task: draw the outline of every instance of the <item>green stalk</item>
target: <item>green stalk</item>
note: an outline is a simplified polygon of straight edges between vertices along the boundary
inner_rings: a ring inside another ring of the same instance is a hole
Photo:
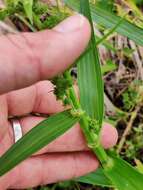
[[[27,21],[24,17],[17,13],[15,13],[15,15],[18,19],[19,17],[19,21],[20,19],[25,25],[29,27],[32,32],[36,32],[37,30]]]
[[[70,101],[74,109],[75,110],[79,110],[79,113],[80,111],[82,115],[80,120],[79,122],[84,134],[85,135],[88,146],[98,158],[103,166],[107,164],[108,160],[108,157],[103,147],[101,146],[100,141],[100,134],[96,134],[90,129],[89,124],[89,118],[85,112],[83,111],[82,110],[81,106],[77,97],[76,96],[75,90],[74,90],[73,86],[68,89],[67,90],[67,97]],[[72,78],[68,70],[64,73],[64,77],[71,81],[72,81]],[[85,114],[82,114],[83,113]]]
[[[75,91],[73,87],[73,86],[67,89],[67,96],[72,104],[74,109],[79,110],[77,109],[81,109],[80,103],[79,102],[76,96]],[[73,82],[73,81],[69,71],[67,71],[63,74],[64,76],[64,77],[70,81],[71,81],[72,84]]]
[[[93,134],[91,130],[90,132],[87,116],[85,115],[84,115],[79,122],[82,129],[86,138],[87,144],[88,146],[98,158],[100,161],[103,167],[107,164],[108,160],[108,156],[105,151],[103,147],[101,145],[99,141],[100,139],[98,138],[98,134]]]

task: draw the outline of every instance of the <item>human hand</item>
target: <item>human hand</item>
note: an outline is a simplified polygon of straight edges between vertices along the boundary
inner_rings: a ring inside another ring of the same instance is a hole
[[[52,92],[53,87],[51,83],[47,80],[69,67],[84,50],[88,43],[90,36],[90,27],[88,22],[83,16],[76,15],[67,19],[52,30],[48,30],[36,33],[25,33],[0,37],[0,95],[0,155],[2,155],[7,149],[11,147],[14,141],[13,133],[11,125],[7,118],[10,116],[20,116],[19,120],[22,126],[23,134],[25,134],[33,127],[45,118],[40,117],[30,116],[32,112],[48,114],[53,114],[62,111],[63,109],[61,102],[57,101],[56,98]],[[22,189],[69,179],[75,177],[85,174],[94,170],[98,167],[98,162],[97,160],[88,149],[81,131],[78,124],[62,136],[23,162],[7,174],[0,178],[0,190],[9,189]],[[105,148],[113,147],[117,140],[117,133],[115,129],[107,124],[103,127],[102,136],[102,143]]]

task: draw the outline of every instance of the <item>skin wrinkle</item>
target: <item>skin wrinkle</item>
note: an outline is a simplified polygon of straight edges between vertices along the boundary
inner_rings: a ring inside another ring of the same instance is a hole
[[[33,112],[34,109],[37,104],[38,100],[38,93],[37,82],[34,86],[34,89],[35,93],[33,93],[34,98],[33,96],[34,101],[33,99],[33,105],[30,107],[32,107],[30,112]]]
[[[37,65],[38,77],[39,81],[42,80],[43,76],[42,78],[42,73],[41,64],[40,57],[36,55],[38,54],[35,52],[35,46],[33,42],[34,41],[32,41],[27,37],[28,36],[24,34],[26,33],[22,33],[21,36],[25,39],[26,43],[29,48],[30,49],[31,49],[33,54],[33,58],[31,62],[32,64],[36,64]],[[37,48],[36,49],[37,51]]]
[[[78,175],[77,171],[78,173],[78,164],[77,166],[78,162],[77,164],[77,158],[76,154],[73,154],[72,158],[73,160],[74,165],[73,168],[73,172],[72,177],[73,179],[77,177]]]
[[[22,70],[26,70],[23,72],[27,72],[27,73],[26,77],[25,75],[22,71],[21,69],[21,80],[19,77],[19,69],[20,68],[16,67],[16,63],[15,66],[16,72],[15,73],[17,77],[16,78],[17,83],[15,88],[16,88],[20,89],[22,82],[23,84],[23,79],[27,79],[25,80],[29,81],[27,80],[31,81],[30,77],[31,78],[32,77],[33,78],[33,82],[30,82],[29,85],[31,85],[38,80],[40,80],[39,76],[40,78],[40,76],[38,67],[37,67],[39,64],[40,63],[36,62],[36,58],[34,58],[35,54],[34,56],[33,49],[30,50],[30,48],[27,44],[27,48],[26,46],[27,50],[25,52],[27,60],[23,66],[21,63],[21,67],[25,68],[24,67],[26,68]],[[34,72],[36,73],[32,76],[31,73]],[[22,87],[24,87],[28,86],[26,85],[24,86]],[[34,75],[34,79],[33,77]],[[36,68],[35,66],[36,65]]]
[[[16,179],[12,181],[14,182],[11,182],[10,187],[10,188],[14,189],[12,188],[16,188],[16,190],[19,185],[21,186],[21,184],[23,181],[23,174],[22,176],[23,172],[23,165],[25,161],[21,164],[17,166],[19,167],[17,167],[16,166],[15,171],[13,175],[14,176],[19,176],[14,178]]]
[[[5,38],[9,41],[7,42],[11,42],[11,44],[12,44],[16,47],[18,48],[16,49],[21,49],[22,50],[23,49],[22,46],[21,46],[15,42],[17,42],[17,40],[13,40],[13,37],[12,39],[10,34],[7,35],[3,35],[3,38]],[[15,35],[14,33],[13,35]]]
[[[18,166],[15,171],[14,176],[18,176],[18,178],[14,178],[16,179],[12,182],[14,183],[11,183],[10,187],[15,188],[16,188],[19,183],[20,185],[23,180],[22,176],[21,178],[23,172],[22,168],[23,162],[20,166],[19,164],[19,168]],[[20,180],[17,180],[18,179]]]
[[[10,35],[9,34],[7,39],[8,39],[12,46],[14,46],[14,50],[15,48],[22,52],[23,52],[23,53],[27,59],[29,63],[30,64],[34,64],[36,63],[38,59],[36,58],[32,47],[26,38],[26,35],[23,34],[25,33],[17,35],[17,39],[19,35],[19,39],[15,40],[15,35]],[[13,72],[14,84],[13,89],[20,88],[21,84],[19,82],[19,68],[15,66],[17,65],[15,63],[13,67],[13,71],[12,74]],[[12,42],[15,41],[15,43]],[[37,70],[39,73],[38,69]],[[36,79],[35,82],[37,81]],[[16,47],[15,45],[16,43]],[[17,70],[18,68],[18,72]],[[20,50],[19,49],[20,47]]]
[[[5,52],[3,53],[2,54],[0,59],[4,61],[0,63],[0,66],[2,74],[0,77],[0,81],[1,81],[0,85],[0,89],[2,89],[4,85],[8,83],[8,85],[7,85],[9,89],[9,90],[13,90],[15,88],[15,84],[14,80],[10,80],[10,81],[9,83],[9,79],[10,78],[15,78],[14,69],[14,65],[10,64],[12,65],[9,65],[9,61],[7,57],[6,56]],[[9,73],[9,78],[6,76],[8,75],[8,68],[11,72]],[[0,50],[1,52],[1,47]],[[0,94],[1,96],[1,91]]]
[[[41,174],[40,183],[41,185],[45,185],[45,183],[43,183],[47,180],[45,180],[45,176],[43,171],[44,165],[45,167],[45,162],[43,158],[41,161]]]
[[[36,158],[33,160],[33,157],[31,157],[24,161],[19,165],[15,169],[15,173],[13,173],[13,176],[16,176],[15,180],[11,183],[10,188],[15,189],[24,189],[25,185],[23,183],[23,178],[25,178],[27,184],[28,182],[29,184],[29,179],[35,175],[36,178],[38,178],[38,182],[36,179],[36,184],[34,179],[33,183],[34,183],[32,186],[32,182],[31,180],[31,185],[30,187],[38,186],[40,183],[40,171],[43,171],[43,168],[39,167],[38,168],[38,173],[37,170],[37,163],[36,166],[36,171],[34,170],[35,171],[34,174],[30,175],[28,174],[31,174],[28,168],[31,168],[32,163],[30,162],[33,161],[33,162],[33,166],[35,161],[36,163],[38,160],[38,167],[40,162],[41,163],[42,160],[44,163],[44,159],[40,159],[45,156],[43,155],[42,155],[37,158]],[[25,177],[24,173],[27,173],[28,175],[28,176],[26,175]]]
[[[45,173],[45,167],[42,168],[43,172],[42,176],[43,174],[42,179],[42,184],[45,185],[46,184],[45,181],[49,181],[49,184],[51,182],[52,183],[49,178],[49,176],[45,175],[46,171]],[[49,174],[50,172],[50,178],[53,174],[54,175],[52,170],[51,169],[51,163],[50,163],[47,168],[46,170],[47,170]],[[51,156],[51,154],[55,155],[54,154],[56,153],[49,153],[47,154],[47,159],[49,159],[48,156]],[[46,159],[45,162],[43,159],[42,164],[45,166]],[[56,162],[56,160],[54,161]],[[56,163],[54,164],[56,165]],[[55,168],[56,168],[56,167],[55,166]]]
[[[49,78],[51,78],[54,74],[55,76],[55,67],[53,67],[53,63],[57,62],[58,61],[60,60],[57,60],[57,57],[60,57],[60,53],[61,54],[65,56],[66,49],[65,48],[65,43],[62,43],[63,41],[64,40],[64,36],[61,34],[57,32],[53,31],[52,33],[49,33],[49,39],[47,45],[48,45],[48,49],[45,48],[45,52],[43,49],[42,52],[39,52],[43,54],[43,65],[44,65],[42,69],[41,67],[41,71],[45,79],[46,77]],[[47,61],[48,63],[48,67],[49,75],[48,77],[46,73],[47,67]],[[55,54],[54,58],[52,52],[49,51],[53,49],[54,49],[54,56]],[[56,38],[58,40],[53,42],[52,38]],[[62,48],[61,49],[60,48],[61,44],[62,44]],[[52,60],[52,62],[49,62],[49,60]],[[60,70],[59,75],[61,72]],[[60,49],[60,51],[58,50]],[[62,49],[62,53],[61,51]],[[47,53],[48,51],[48,55]],[[64,62],[63,60],[62,62]],[[64,63],[63,65],[65,65]],[[69,55],[68,56],[69,58]]]
[[[6,138],[6,137],[5,135],[1,141],[0,146],[0,151],[1,149],[0,154],[1,156],[5,151],[5,146],[4,141]]]
[[[33,108],[35,107],[38,97],[37,98],[38,94],[38,90],[36,86],[37,82],[34,86],[35,92],[33,96],[34,101],[33,99],[33,105],[31,106],[32,108],[30,112],[30,113],[33,112],[34,109]]]
[[[15,42],[15,44],[13,43],[12,45],[14,44],[15,45],[16,44],[16,46],[14,46],[14,49],[16,47],[19,52],[19,48],[20,50],[25,50],[28,45],[28,48],[30,51],[32,48],[31,44],[28,42],[28,40],[26,39],[26,36],[27,34],[30,34],[26,32],[23,32],[23,33],[18,33],[18,34],[10,34],[8,35],[9,38],[8,38],[8,40],[12,41],[12,42]],[[17,38],[17,40],[15,40]]]
[[[31,46],[33,50],[36,61],[37,67],[37,69],[39,73],[39,80],[44,80],[46,77],[48,80],[49,76],[44,72],[47,70],[46,68],[48,65],[48,72],[53,76],[53,72],[55,72],[55,67],[54,69],[52,64],[50,67],[50,63],[49,60],[54,60],[54,58],[58,56],[54,56],[53,58],[53,53],[51,52],[50,54],[50,50],[55,51],[55,44],[58,40],[58,45],[61,40],[56,37],[60,36],[62,37],[63,36],[54,31],[46,30],[47,31],[38,32],[41,33],[41,37],[39,41],[35,40],[37,39],[37,35],[36,33],[28,34],[29,35],[23,34],[25,35],[27,40]],[[41,62],[41,54],[43,54],[42,58],[43,56],[42,65]],[[52,59],[48,58],[50,57],[50,55],[52,55]],[[55,39],[53,43],[53,40],[55,37],[56,38],[56,42]],[[46,52],[48,52],[48,57],[46,56],[47,54]],[[39,46],[39,49],[36,47]],[[43,47],[41,46],[45,46],[45,48]],[[47,40],[47,41],[45,40],[46,38]],[[53,61],[51,62],[56,62],[54,61]],[[36,45],[35,43],[36,41]],[[44,41],[44,45],[43,43]]]
[[[15,169],[11,171],[13,171],[13,175],[14,177],[13,181],[10,181],[9,184],[9,188],[14,187],[18,184],[20,184],[21,181],[22,180],[20,176],[21,176],[22,169],[21,168],[22,165],[17,166],[19,167],[13,168]],[[20,179],[20,180],[16,180],[16,179]]]
[[[51,78],[54,74],[55,76],[55,68],[53,67],[53,63],[56,62],[57,62],[57,57],[60,57],[61,54],[64,55],[64,60],[62,60],[63,64],[63,65],[67,65],[67,61],[72,60],[74,63],[75,59],[73,61],[70,57],[76,57],[76,52],[70,56],[69,55],[68,53],[64,53],[68,51],[66,50],[73,52],[72,50],[74,45],[73,42],[69,41],[68,43],[63,43],[64,40],[65,42],[67,37],[67,39],[69,38],[68,35],[64,35],[58,32],[54,31],[51,32],[53,33],[49,33],[49,40],[47,44],[49,49],[42,49],[42,52],[41,51],[40,54],[42,53],[43,55],[44,59],[43,60],[43,65],[47,66],[47,60],[52,60],[52,62],[48,62],[48,66],[49,74],[48,78]],[[47,77],[46,70],[48,69],[45,69],[42,71],[44,78]],[[53,38],[52,35],[58,40],[54,41],[51,39]],[[54,58],[52,52],[49,51],[53,49],[54,47]],[[43,37],[44,39],[45,32],[43,32]],[[63,71],[61,70],[59,73],[60,73]],[[48,54],[45,52],[49,52]],[[62,45],[62,49],[61,47]],[[43,68],[45,68],[44,66]]]
[[[1,140],[0,147],[0,155],[3,155],[6,150],[8,150],[8,147],[9,149],[14,142],[13,140],[12,127],[11,127],[7,129],[10,130],[5,134],[4,138]]]
[[[12,171],[10,171],[6,176],[2,176],[0,179],[0,190],[8,190],[10,188],[11,184],[9,183],[6,182],[9,181],[7,182],[11,181],[8,179],[13,179],[13,177],[12,177],[14,172]]]
[[[66,180],[70,178],[68,177],[72,178],[73,178],[73,177],[75,170],[73,173],[74,164],[76,164],[72,161],[74,161],[73,159],[73,155],[75,154],[79,155],[79,153],[74,152],[72,153],[61,153],[61,157],[60,157],[57,159],[56,160],[55,166],[58,168],[56,172],[56,182]],[[65,161],[65,166],[66,170],[64,171],[62,171],[61,175],[59,175],[60,171],[58,167],[58,163],[62,163],[63,157]],[[54,172],[50,181],[51,181],[52,184],[54,177]],[[54,156],[56,157],[57,153],[56,152]]]
[[[32,112],[33,111],[33,107],[36,101],[36,93],[34,92],[35,86],[34,84],[33,86],[25,88],[26,89],[20,89],[22,90],[15,91],[8,93],[5,95],[7,99],[8,109],[8,111],[9,115],[13,116],[17,115],[15,116],[24,116],[24,115]],[[26,100],[30,102],[30,103],[31,104],[26,104],[28,105],[22,107],[22,110],[21,107],[21,103],[23,103],[23,101],[27,101]],[[29,93],[24,93],[24,92],[28,92]],[[19,95],[23,95],[23,97],[21,96]],[[16,113],[19,112],[19,114]],[[30,101],[29,100],[30,98]]]
[[[4,96],[6,96],[7,102],[8,111],[8,115],[10,115],[9,112],[9,110],[12,110],[12,108],[11,104],[12,106],[11,101],[11,93],[8,93]]]
[[[37,110],[39,110],[38,112],[47,114],[51,114],[65,110],[64,109],[63,105],[62,107],[62,102],[58,100],[59,101],[57,101],[55,96],[53,92],[53,84],[48,81],[43,81],[41,82],[36,84],[36,88],[38,89],[37,92],[37,96],[33,110],[33,111],[37,112]],[[45,103],[47,107],[46,111],[45,108],[43,111],[43,107],[45,107]],[[47,88],[49,90],[44,90]],[[44,95],[45,93],[46,95],[46,96]],[[55,104],[54,105],[54,106],[51,105]],[[57,108],[59,109],[56,109]]]
[[[44,162],[45,158],[46,160],[45,155],[40,155],[40,156],[34,159],[33,157],[30,158],[30,162],[25,161],[23,164],[23,168],[25,172],[25,173],[29,173],[29,176],[26,177],[27,184],[28,184],[30,180],[31,186],[31,187],[38,186],[39,183],[40,185],[41,178],[40,180],[41,176],[40,176],[42,172],[41,171],[43,170],[42,166],[42,162]],[[33,174],[30,174],[31,166],[33,165],[37,166],[34,169],[34,170]],[[24,188],[24,185],[22,181],[21,182],[20,184],[21,188]],[[22,174],[21,180],[22,179],[26,176]],[[36,180],[36,181],[31,179],[35,178]],[[45,168],[46,163],[44,166]]]
[[[42,97],[40,97],[38,87],[39,87],[38,83],[36,84],[35,85],[35,100],[36,100],[33,106],[33,109],[31,110],[38,110],[39,109],[41,104],[43,100],[42,101]]]
[[[16,65],[13,65],[13,72],[12,70],[13,78],[12,76],[13,80],[14,83],[12,84],[14,85],[13,88],[14,89],[18,87],[19,85],[18,84],[18,80],[19,82],[17,75],[17,69]]]
[[[1,95],[0,98],[0,131],[1,129],[0,134],[0,140],[3,140],[5,132],[6,132],[8,125],[7,127],[6,122],[8,115],[8,107],[6,97],[3,95]]]
[[[22,79],[20,80],[19,79],[19,68],[15,66],[21,64],[22,69],[23,67],[25,68],[25,72],[29,73],[29,76],[27,73],[27,77],[29,78],[31,74],[31,71],[34,72],[34,69],[33,71],[32,67],[35,68],[36,62],[38,59],[35,54],[35,52],[33,52],[33,48],[29,47],[29,46],[21,35],[17,35],[17,42],[21,42],[22,46],[21,47],[22,49],[20,50],[17,48],[18,44],[17,45],[16,48],[14,44],[9,41],[9,46],[11,47],[12,51],[11,50],[10,54],[14,54],[17,56],[13,57],[14,60],[12,61],[16,63],[14,64],[10,64],[8,61],[8,67],[11,66],[10,70],[12,75],[11,78],[15,79],[13,80],[13,85],[11,81],[11,90],[12,89],[16,89],[21,87],[21,81],[23,79],[22,74],[23,76],[23,69],[20,70]],[[17,62],[17,57],[19,57],[19,56],[23,59],[25,59],[25,63],[24,64]],[[37,68],[36,70],[37,74],[35,75],[34,76],[36,76],[34,80],[35,80],[35,82],[39,79],[38,72],[39,74],[39,69]],[[15,35],[9,35],[9,38],[11,38],[11,40],[15,39]],[[33,64],[35,66],[32,66],[32,62]],[[4,40],[5,41],[3,37],[2,40]],[[31,70],[30,72],[29,67]],[[32,83],[29,84],[33,84],[33,81]],[[40,63],[36,64],[39,65],[39,64]],[[27,64],[28,67],[26,67]],[[17,51],[18,49],[19,51]],[[31,76],[33,77],[33,75]],[[26,84],[25,86],[27,86]],[[27,69],[28,68],[28,71]]]

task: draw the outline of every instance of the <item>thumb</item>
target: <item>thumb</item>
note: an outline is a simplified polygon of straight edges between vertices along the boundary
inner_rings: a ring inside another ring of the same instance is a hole
[[[79,15],[75,15],[68,18],[59,24],[51,30],[46,30],[41,32],[33,33],[22,33],[17,35],[13,35],[5,36],[0,37],[0,90],[0,94],[5,93],[9,91],[19,89],[31,85],[36,82],[42,80],[48,79],[63,71],[71,65],[79,56],[84,50],[87,45],[90,38],[90,27],[88,21],[83,16]]]

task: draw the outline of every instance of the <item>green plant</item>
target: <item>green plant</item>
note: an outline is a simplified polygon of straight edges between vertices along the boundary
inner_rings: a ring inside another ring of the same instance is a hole
[[[135,87],[132,83],[132,86],[129,86],[128,90],[125,92],[124,92],[122,96],[123,96],[124,109],[127,111],[129,111],[133,109],[135,107],[139,100],[139,92],[138,94],[139,90],[138,87],[136,90]]]
[[[70,103],[71,109],[50,117],[46,120],[39,124],[9,149],[0,159],[0,175],[3,175],[19,163],[38,150],[49,143],[72,127],[77,122],[79,122],[85,136],[88,145],[98,158],[101,164],[101,169],[87,177],[76,179],[79,181],[88,181],[88,183],[96,184],[104,186],[108,186],[115,187],[119,190],[141,190],[143,185],[143,175],[130,165],[119,157],[113,153],[105,151],[100,142],[100,135],[104,114],[103,84],[99,58],[98,53],[96,37],[94,32],[90,8],[88,0],[80,0],[80,2],[73,0],[67,1],[67,4],[77,8],[80,4],[80,12],[88,18],[92,29],[92,36],[87,51],[77,60],[78,74],[78,82],[80,93],[80,102],[77,98],[73,87],[73,81],[69,69],[61,75],[56,77],[52,82],[56,85],[55,92],[58,99],[62,99],[64,105]],[[1,18],[3,19],[8,16],[11,17],[16,17],[33,31],[43,29],[47,27],[50,28],[54,26],[57,22],[61,21],[61,16],[59,20],[54,11],[58,11],[63,15],[62,20],[71,12],[60,9],[60,12],[57,7],[49,7],[46,5],[37,1],[18,0],[14,2],[9,0],[7,0],[7,7],[1,11]],[[114,21],[112,17],[110,22],[105,20],[107,15],[109,18],[113,13],[109,13],[103,10],[101,4],[96,7],[93,3],[91,6],[94,19],[98,22],[102,21],[102,24],[106,27],[112,28],[109,35],[115,31],[115,30],[133,39],[142,46],[143,42],[135,35],[138,31],[141,37],[143,34],[141,29],[133,25],[125,20],[113,15]],[[51,15],[44,15],[47,10],[51,10]],[[105,35],[101,41],[101,42],[109,36]],[[44,20],[41,20],[41,16],[45,16]],[[46,128],[47,124],[52,127]],[[105,14],[106,15],[101,15],[100,11]],[[100,179],[96,177],[100,175]],[[133,29],[134,32],[130,33]]]

